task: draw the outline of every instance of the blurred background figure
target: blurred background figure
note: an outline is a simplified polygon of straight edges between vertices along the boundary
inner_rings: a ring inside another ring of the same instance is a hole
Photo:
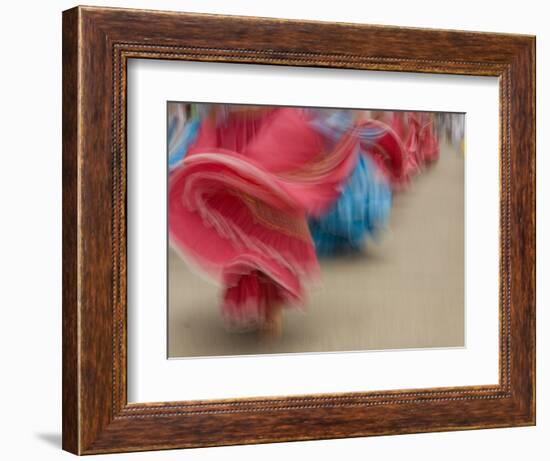
[[[464,154],[465,144],[464,146],[465,136],[465,119],[464,114],[440,112],[435,114],[438,136],[439,134],[440,139],[450,142],[457,152]]]

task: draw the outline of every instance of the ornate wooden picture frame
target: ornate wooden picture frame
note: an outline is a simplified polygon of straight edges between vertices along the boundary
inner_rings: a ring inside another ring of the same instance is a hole
[[[531,36],[239,17],[87,7],[76,7],[63,13],[63,449],[78,454],[86,454],[407,433],[535,425],[535,38]],[[243,63],[465,75],[498,76],[500,95],[500,177],[499,384],[495,385],[235,399],[149,403],[127,403],[126,206],[126,147],[127,61],[132,58]]]

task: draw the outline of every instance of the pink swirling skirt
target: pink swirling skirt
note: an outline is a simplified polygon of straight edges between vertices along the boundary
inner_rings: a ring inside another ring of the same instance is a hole
[[[169,177],[169,232],[171,244],[194,266],[222,286],[222,312],[229,323],[240,326],[257,325],[263,323],[273,307],[279,305],[302,305],[304,298],[304,283],[316,280],[320,271],[305,216],[321,214],[338,196],[340,184],[347,178],[356,161],[358,142],[352,133],[345,135],[331,151],[326,152],[324,140],[311,125],[307,111],[297,108],[271,108],[248,113],[232,112],[222,123],[211,117],[203,122],[197,138],[180,166]]]

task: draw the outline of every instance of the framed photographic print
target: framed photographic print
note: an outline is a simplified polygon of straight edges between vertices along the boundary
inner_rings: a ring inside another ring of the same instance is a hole
[[[83,454],[535,425],[535,40],[533,36],[87,7],[76,7],[63,13],[63,449]]]

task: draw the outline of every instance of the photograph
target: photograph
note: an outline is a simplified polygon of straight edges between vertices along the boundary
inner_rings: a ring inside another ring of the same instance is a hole
[[[168,358],[176,358],[432,348],[465,347],[465,113],[233,104],[167,101],[167,153],[167,164]]]
[[[324,2],[225,0],[60,0],[3,3],[0,33],[3,45],[0,192],[2,206],[1,271],[2,429],[1,460],[68,461],[84,455],[93,461],[353,461],[357,460],[466,461],[483,456],[496,461],[550,460],[550,237],[550,129],[550,19],[547,2],[526,0],[518,4],[472,1]]]
[[[537,37],[543,23],[534,25],[523,10],[507,16],[478,5],[463,12],[476,20],[434,21],[404,1],[401,8],[383,8],[386,14],[346,15],[321,17],[319,7],[289,17],[262,9],[183,11],[68,5],[54,25],[60,30],[61,117],[42,117],[34,129],[57,133],[63,161],[49,161],[63,178],[57,215],[36,204],[48,187],[35,187],[34,170],[46,181],[52,170],[19,167],[21,140],[28,140],[28,105],[20,103],[12,118],[20,132],[9,157],[29,179],[16,181],[33,199],[11,223],[33,232],[26,242],[33,246],[43,212],[62,219],[61,252],[47,245],[61,262],[61,321],[56,323],[62,404],[47,411],[61,413],[60,446],[67,452],[82,455],[307,441],[332,459],[349,455],[314,440],[369,437],[368,451],[386,458],[391,444],[405,444],[417,435],[442,444],[434,453],[451,452],[464,459],[464,442],[449,450],[449,441],[475,429],[478,443],[504,448],[502,437],[489,429],[537,425],[537,275],[536,111]],[[42,256],[32,248],[32,257],[19,257],[25,276],[23,294],[38,292],[43,276],[30,278],[27,269]],[[533,443],[539,427],[505,432],[505,439]],[[32,53],[35,69],[46,53]],[[508,448],[501,452],[519,459],[523,454]],[[52,110],[52,100],[32,107]],[[42,148],[31,151],[42,162]]]

